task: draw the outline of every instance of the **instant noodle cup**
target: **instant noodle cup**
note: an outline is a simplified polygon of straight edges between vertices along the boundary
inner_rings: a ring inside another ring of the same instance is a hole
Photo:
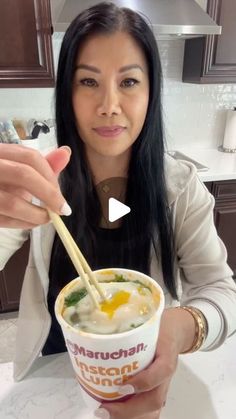
[[[124,396],[119,391],[120,386],[124,385],[128,379],[147,367],[153,360],[155,355],[160,324],[161,317],[164,307],[164,295],[160,286],[150,277],[142,273],[132,270],[117,268],[94,270],[97,279],[105,289],[105,284],[118,281],[119,289],[122,289],[122,278],[132,282],[131,287],[140,283],[139,290],[146,288],[154,303],[154,309],[150,318],[140,325],[134,324],[129,325],[129,320],[128,315],[125,321],[130,330],[116,333],[110,332],[106,334],[106,329],[101,333],[92,333],[84,330],[85,326],[83,324],[83,329],[76,327],[65,320],[65,303],[75,290],[81,290],[84,286],[80,278],[76,278],[65,286],[58,295],[55,305],[55,311],[56,317],[61,327],[76,377],[82,389],[83,394],[87,393],[86,397],[86,402],[91,401],[90,397],[98,402],[109,402],[124,398]],[[118,307],[124,313],[125,305]],[[112,316],[111,311],[108,314]],[[121,293],[122,296],[127,295]],[[114,311],[114,303],[112,306]]]

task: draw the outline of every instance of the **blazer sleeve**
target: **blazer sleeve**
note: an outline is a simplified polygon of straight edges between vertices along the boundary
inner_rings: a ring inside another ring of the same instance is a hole
[[[181,279],[182,293],[180,300],[180,305],[190,305],[194,306],[202,311],[206,318],[208,323],[208,335],[201,349],[206,350],[214,349],[221,345],[227,337],[236,331],[236,285],[232,277],[232,272],[227,263],[227,251],[222,241],[217,234],[213,218],[214,199],[205,186],[198,177],[194,169],[190,167],[189,180],[186,186],[175,202],[173,207],[175,239],[179,270]]]
[[[10,258],[23,244],[29,237],[30,235],[30,230],[14,229],[0,228],[0,270],[3,270],[6,264]]]

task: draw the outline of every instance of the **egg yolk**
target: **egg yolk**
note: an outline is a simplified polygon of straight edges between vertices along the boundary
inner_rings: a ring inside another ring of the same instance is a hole
[[[104,302],[100,304],[101,310],[102,311],[106,313],[110,319],[112,318],[116,309],[122,305],[127,303],[129,300],[131,294],[129,292],[123,291],[121,290],[114,294],[114,295],[110,300],[104,301]]]

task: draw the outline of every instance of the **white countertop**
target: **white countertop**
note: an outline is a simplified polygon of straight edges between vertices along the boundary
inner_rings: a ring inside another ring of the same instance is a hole
[[[208,148],[204,149],[191,144],[188,146],[177,146],[173,149],[177,150],[183,153],[191,158],[208,167],[209,167],[209,171],[198,172],[200,179],[205,182],[210,181],[236,179],[236,153],[229,153],[221,152],[216,148]],[[53,129],[51,129],[49,134],[45,134],[41,133],[38,139],[34,140],[25,140],[21,143],[29,147],[35,148],[39,150],[44,154],[46,154],[51,151],[56,147],[55,133]]]
[[[236,153],[226,153],[222,152],[217,149],[206,149],[190,146],[188,147],[176,147],[176,150],[180,151],[188,156],[209,167],[209,171],[198,172],[200,179],[205,182],[210,181],[236,179]]]
[[[218,349],[212,352],[201,352],[181,356],[176,373],[173,379],[167,398],[167,404],[163,411],[161,419],[236,419],[236,405],[235,401],[236,389],[236,359],[235,355],[236,343],[236,334]],[[27,377],[19,383],[14,383],[12,376],[12,363],[0,364],[0,419],[93,419],[92,410],[86,407],[81,395],[80,389],[74,377],[73,371],[67,353],[44,357],[38,358]]]

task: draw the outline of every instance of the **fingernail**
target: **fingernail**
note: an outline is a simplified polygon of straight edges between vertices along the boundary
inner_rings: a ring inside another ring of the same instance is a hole
[[[103,408],[98,408],[100,409],[96,409],[94,413],[95,417],[102,419],[110,419],[110,415],[108,411],[107,410]]]
[[[118,392],[121,394],[125,395],[134,394],[135,392],[135,390],[133,386],[129,384],[126,384],[126,385],[119,387]]]
[[[67,150],[70,155],[71,155],[72,152],[70,147],[65,145],[66,146],[61,146],[60,148]]]
[[[72,211],[70,207],[66,201],[65,201],[63,205],[60,210],[61,215],[68,216],[70,216],[72,213]]]

